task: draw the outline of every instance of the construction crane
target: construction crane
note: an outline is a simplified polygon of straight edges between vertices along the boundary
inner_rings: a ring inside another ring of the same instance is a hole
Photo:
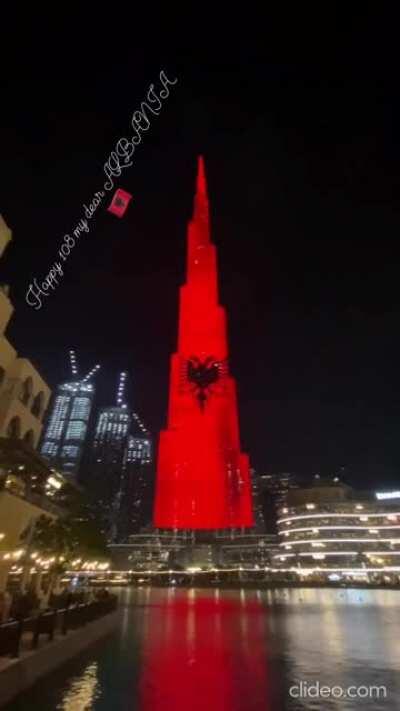
[[[86,383],[97,373],[101,366],[98,364],[93,367],[82,379],[79,379],[79,372],[76,355],[75,351],[72,349],[69,350],[69,355],[72,374],[74,378],[78,375],[78,381],[79,385]]]
[[[126,371],[120,373],[117,389],[116,398],[116,402],[117,406],[126,407],[126,381],[128,375]]]

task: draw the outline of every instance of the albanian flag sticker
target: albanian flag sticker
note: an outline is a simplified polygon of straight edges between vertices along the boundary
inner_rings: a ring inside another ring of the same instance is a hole
[[[117,189],[107,210],[112,213],[121,218],[125,213],[131,199],[132,199],[132,195],[125,191],[121,189]]]

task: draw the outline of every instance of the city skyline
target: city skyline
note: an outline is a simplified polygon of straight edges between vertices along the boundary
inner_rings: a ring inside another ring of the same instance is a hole
[[[14,708],[168,711],[284,711],[303,708],[400,709],[400,651],[397,628],[400,611],[400,209],[400,110],[397,7],[392,4],[302,4],[282,7],[180,11],[172,24],[159,17],[162,7],[152,6],[149,24],[135,6],[131,14],[81,6],[78,14],[57,6],[57,17],[35,10],[4,21],[0,131],[0,707]]]
[[[0,268],[2,279],[10,284],[17,312],[10,329],[13,342],[42,370],[51,387],[62,380],[63,350],[76,343],[89,363],[100,359],[108,373],[131,369],[138,384],[139,409],[154,434],[162,428],[167,404],[168,358],[176,339],[176,291],[184,272],[183,248],[197,153],[205,153],[210,190],[215,197],[210,220],[224,268],[221,278],[221,301],[234,314],[229,327],[233,373],[240,384],[243,447],[252,453],[255,470],[324,473],[346,466],[360,487],[378,477],[395,485],[400,467],[400,452],[397,444],[400,340],[398,326],[400,303],[397,277],[399,218],[396,210],[398,146],[393,131],[399,106],[393,87],[396,83],[395,63],[370,55],[371,38],[383,25],[366,12],[357,42],[354,27],[337,25],[340,42],[313,37],[314,54],[301,61],[291,46],[287,57],[274,58],[258,45],[240,64],[235,47],[227,47],[224,60],[212,46],[206,58],[197,43],[177,55],[172,46],[155,51],[151,59],[140,43],[129,47],[129,60],[121,62],[117,52],[100,74],[90,62],[71,68],[69,54],[54,46],[54,57],[63,81],[56,87],[45,58],[25,44],[20,52],[27,53],[26,69],[17,81],[6,77],[1,147],[5,174],[1,211],[15,236]],[[102,177],[104,162],[124,130],[150,82],[163,69],[178,82],[141,146],[134,164],[114,182],[134,196],[128,211],[121,220],[99,207],[89,235],[84,234],[68,260],[62,282],[39,312],[25,304],[26,284],[47,271],[55,250]],[[29,122],[24,121],[26,102],[36,106]],[[105,377],[104,406],[114,386]],[[87,76],[91,76],[91,99],[87,94]]]

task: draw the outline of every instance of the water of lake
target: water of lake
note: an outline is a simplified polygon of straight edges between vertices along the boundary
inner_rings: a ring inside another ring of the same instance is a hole
[[[249,590],[125,588],[120,591],[122,605],[120,621],[113,634],[85,652],[66,666],[47,677],[9,706],[8,710],[78,711],[240,711],[320,709],[330,711],[400,709],[400,644],[399,639],[400,595],[397,591],[325,589],[284,589],[272,591]],[[336,687],[335,697],[315,698],[316,682],[321,686]],[[352,699],[337,696],[347,693],[363,696]],[[370,692],[370,686],[386,688]],[[310,689],[310,697],[303,696]]]

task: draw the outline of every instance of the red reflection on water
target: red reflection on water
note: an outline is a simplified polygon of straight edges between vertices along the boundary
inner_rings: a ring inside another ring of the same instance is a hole
[[[157,606],[150,606],[144,633],[141,684],[141,710],[147,711],[224,711],[265,710],[269,708],[269,691],[266,655],[266,629],[265,618],[267,611],[256,598],[245,595],[220,600],[217,594],[197,597],[193,590],[186,593],[171,591],[169,600]]]

